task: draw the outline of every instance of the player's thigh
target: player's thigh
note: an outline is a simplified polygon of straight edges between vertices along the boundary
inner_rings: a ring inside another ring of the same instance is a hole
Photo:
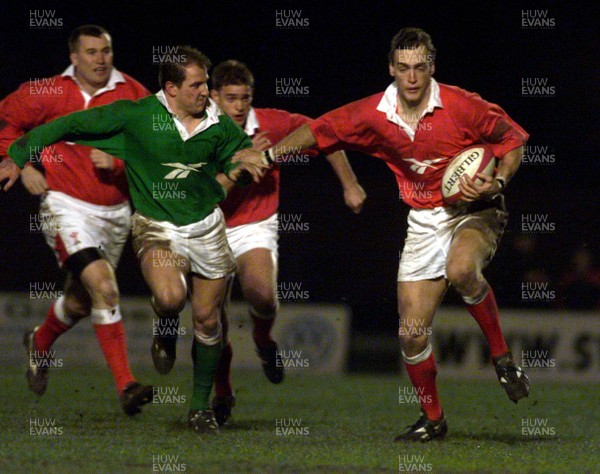
[[[480,272],[490,260],[494,252],[495,244],[484,233],[477,229],[473,228],[464,228],[458,230],[453,239],[448,252],[447,263],[447,272],[450,279],[452,280],[454,276],[462,273],[475,272]]]
[[[195,326],[198,324],[207,328],[212,328],[216,327],[221,305],[225,295],[227,284],[227,278],[211,279],[204,278],[196,274],[192,274],[190,280],[191,303],[193,320]]]
[[[100,247],[102,255],[111,264],[113,268],[117,268],[120,258],[122,254],[130,232],[131,226],[131,209],[128,203],[113,211],[104,213],[96,217],[92,224],[97,227],[97,242]]]
[[[254,299],[259,299],[258,303],[265,301],[274,303],[276,296],[277,266],[275,258],[272,251],[266,248],[256,248],[242,254],[237,258],[238,268],[238,275],[244,296],[250,303]]]
[[[142,272],[144,278],[154,296],[162,303],[185,300],[187,293],[187,285],[185,276],[189,267],[189,262],[183,257],[173,252],[169,248],[151,247],[140,256],[140,265]]]
[[[436,279],[415,281],[399,281],[397,286],[398,306],[398,312],[401,325],[409,325],[415,327],[430,327],[432,323],[435,313],[445,294],[447,287],[447,283],[445,279],[440,277]]]
[[[463,273],[471,271],[478,272],[485,268],[495,253],[506,227],[508,216],[504,202],[503,197],[499,195],[492,202],[493,206],[466,216],[460,221],[453,234],[446,261],[449,273]]]

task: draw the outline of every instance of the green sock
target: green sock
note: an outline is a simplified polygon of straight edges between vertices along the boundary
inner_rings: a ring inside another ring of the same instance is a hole
[[[222,349],[222,340],[216,344],[211,346],[204,345],[200,343],[194,338],[192,349],[193,371],[193,393],[190,406],[190,410],[205,410],[209,408],[209,399]]]

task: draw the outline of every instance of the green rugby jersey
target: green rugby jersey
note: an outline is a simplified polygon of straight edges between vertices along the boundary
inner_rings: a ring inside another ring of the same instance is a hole
[[[63,140],[91,146],[122,159],[125,163],[131,197],[136,210],[145,216],[160,221],[168,221],[178,226],[187,225],[204,219],[227,194],[215,178],[216,174],[221,172],[228,173],[237,165],[231,162],[232,155],[238,150],[251,147],[251,140],[233,120],[225,114],[217,115],[214,104],[210,102],[210,113],[205,114],[208,127],[184,141],[177,129],[171,113],[160,103],[155,95],[137,101],[121,100],[109,104],[70,114],[35,128],[11,144],[7,152],[18,166],[23,167],[30,158],[30,150],[37,150]]]

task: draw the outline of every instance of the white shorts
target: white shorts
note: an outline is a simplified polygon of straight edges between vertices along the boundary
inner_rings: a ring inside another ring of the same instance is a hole
[[[37,230],[42,230],[46,242],[53,250],[61,268],[68,257],[85,248],[99,248],[104,257],[116,268],[128,236],[130,228],[131,210],[128,202],[113,206],[102,206],[89,203],[56,191],[49,191],[42,196],[39,215],[40,221],[36,223]]]
[[[190,271],[208,279],[217,279],[225,277],[236,270],[236,264],[232,253],[227,241],[225,230],[225,223],[222,211],[217,207],[214,211],[201,221],[184,226],[177,226],[170,222],[153,220],[135,212],[132,218],[132,227],[133,247],[139,259],[150,249],[167,249],[188,260],[190,265]]]
[[[476,229],[483,233],[489,245],[489,254],[487,262],[493,257],[503,233],[507,220],[508,214],[504,206],[503,198],[500,196],[493,207],[489,207],[475,212],[470,212],[468,206],[439,207],[431,209],[411,209],[408,216],[408,226],[407,235],[400,260],[397,281],[416,281],[446,277],[446,262],[450,246],[454,236],[459,229],[470,228]]]
[[[229,244],[236,259],[241,255],[251,250],[259,248],[264,248],[270,250],[276,263],[278,255],[277,213],[264,220],[260,221],[228,228],[226,231]]]

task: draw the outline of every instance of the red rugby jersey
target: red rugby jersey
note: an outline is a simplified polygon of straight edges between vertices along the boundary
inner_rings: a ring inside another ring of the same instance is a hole
[[[445,169],[452,158],[463,149],[474,144],[487,143],[491,145],[495,156],[500,158],[510,151],[526,143],[529,135],[497,105],[484,100],[478,95],[453,86],[435,83],[439,86],[439,96],[442,106],[433,108],[421,118],[413,139],[398,125],[388,120],[385,112],[377,110],[385,94],[389,94],[393,84],[384,92],[351,103],[329,112],[314,120],[310,126],[319,148],[326,153],[344,149],[357,151],[382,159],[394,173],[403,201],[413,208],[429,208],[444,206],[441,190],[441,182]]]
[[[277,212],[279,201],[280,171],[279,166],[276,162],[271,169],[264,176],[259,183],[253,183],[245,187],[235,186],[229,193],[227,197],[220,205],[225,215],[227,227],[232,227],[264,220]],[[268,132],[267,137],[273,145],[303,125],[312,121],[309,117],[299,114],[294,114],[283,110],[254,108],[259,126],[255,133]],[[305,151],[301,154],[317,155],[315,151]]]
[[[56,118],[87,108],[108,104],[120,99],[136,100],[149,95],[149,91],[141,84],[129,76],[112,69],[115,77],[122,76],[123,82],[118,81],[114,83],[114,88],[93,96],[87,105],[77,83],[68,75],[57,75],[50,78],[29,80],[0,102],[0,156],[7,157],[7,148],[16,139],[33,128]],[[89,203],[107,206],[119,204],[127,200],[129,195],[123,162],[115,157],[115,166],[113,170],[97,170],[89,158],[92,147],[60,142],[43,150],[40,156],[49,188]]]

